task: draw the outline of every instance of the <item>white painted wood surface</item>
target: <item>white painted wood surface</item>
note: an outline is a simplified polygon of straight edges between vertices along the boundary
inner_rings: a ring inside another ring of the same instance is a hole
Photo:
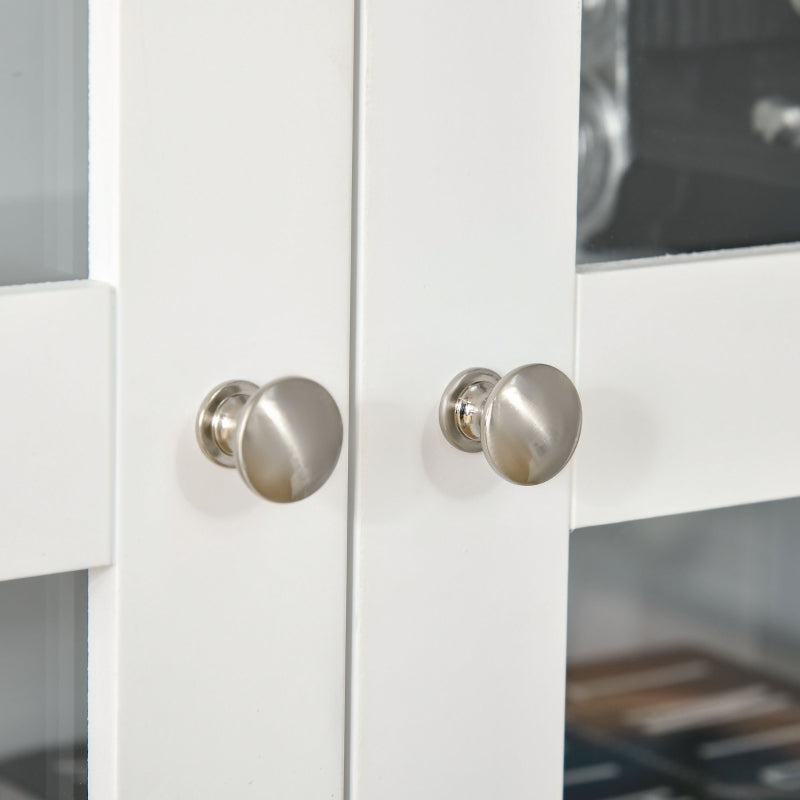
[[[481,456],[459,453],[445,442],[437,426],[437,406],[445,385],[459,370],[478,365],[503,372],[527,362],[545,362],[572,371],[575,200],[578,111],[579,4],[538,1],[493,4],[365,1],[361,23],[360,184],[355,377],[357,417],[354,496],[350,786],[353,800],[559,797],[562,771],[566,582],[570,479],[568,471],[541,487],[522,488],[501,481]]]
[[[576,527],[762,501],[800,494],[800,416],[798,410],[800,346],[800,255],[795,246],[665,261],[659,265],[579,275],[578,382],[584,409],[583,437],[577,452],[573,523]]]
[[[114,311],[114,294],[109,286],[89,281],[70,282],[6,287],[0,289],[0,363],[2,367],[4,424],[0,433],[0,450],[4,455],[0,489],[2,528],[0,535],[0,580],[79,569],[111,562]]]
[[[119,33],[120,54],[95,44],[98,57],[107,57],[108,89],[119,69],[119,194],[109,200],[119,207],[119,268],[109,270],[120,297],[117,558],[114,568],[93,571],[90,586],[90,792],[97,800],[143,800],[340,797],[343,786],[347,463],[346,446],[334,475],[316,495],[295,505],[275,506],[252,495],[235,472],[207,462],[194,442],[193,419],[203,395],[222,379],[245,378],[260,382],[288,374],[305,375],[326,385],[347,418],[351,200],[353,9],[350,0],[288,0],[268,3],[164,0],[156,4],[126,3],[103,11],[101,22]],[[104,138],[100,156],[112,163],[115,151]]]

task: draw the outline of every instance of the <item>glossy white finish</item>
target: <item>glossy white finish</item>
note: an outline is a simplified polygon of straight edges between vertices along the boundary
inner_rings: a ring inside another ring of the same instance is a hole
[[[78,281],[0,288],[0,366],[2,370],[2,426],[0,441],[3,463],[0,469],[0,507],[2,511],[2,534],[0,538],[0,580],[83,568],[109,563],[111,556],[114,308],[114,293],[108,286],[88,281]]]
[[[284,507],[258,500],[235,473],[211,464],[196,447],[193,429],[195,411],[210,386],[236,375],[262,382],[287,374],[303,374],[325,385],[342,410],[347,410],[350,252],[353,8],[350,0],[296,0],[266,3],[220,0],[199,4],[164,0],[155,4],[122,2],[117,21],[110,10],[104,22],[119,31],[119,265],[115,272],[120,297],[117,559],[113,568],[93,572],[91,583],[90,779],[92,796],[104,800],[140,800],[339,797],[343,786],[346,544],[346,453],[326,485],[303,503]]]
[[[451,448],[439,431],[437,408],[442,388],[464,366],[483,363],[503,373],[518,364],[541,360],[571,373],[578,110],[579,4],[540,1],[493,4],[365,1],[361,23],[360,182],[355,376],[357,417],[354,485],[350,787],[353,800],[559,797],[561,785],[569,471],[540,487],[517,487],[500,480],[481,459]]]
[[[573,523],[575,527],[768,500],[800,494],[800,417],[797,398],[800,391],[800,254],[792,247],[709,257],[579,276],[578,385],[584,409],[583,437],[577,452]]]

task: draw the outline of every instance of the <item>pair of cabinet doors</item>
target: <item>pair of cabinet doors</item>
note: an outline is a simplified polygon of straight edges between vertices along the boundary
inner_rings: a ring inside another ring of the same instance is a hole
[[[569,541],[572,529],[800,495],[800,425],[797,420],[800,275],[795,247],[765,248],[577,272],[575,249],[581,22],[580,3],[511,0],[495,3],[281,0],[260,3],[90,0],[90,280],[2,289],[6,421],[3,480],[3,579],[89,568],[89,787],[97,800],[174,800],[178,798],[560,798],[562,789]],[[202,456],[194,439],[194,414],[209,388],[232,377],[263,383],[286,374],[308,376],[329,389],[345,420],[345,443],[338,466],[319,492],[297,504],[269,504]],[[441,392],[456,373],[473,366],[506,372],[527,363],[550,363],[574,378],[584,407],[583,436],[570,467],[537,488],[507,484],[478,456],[461,453],[444,441],[436,415]]]

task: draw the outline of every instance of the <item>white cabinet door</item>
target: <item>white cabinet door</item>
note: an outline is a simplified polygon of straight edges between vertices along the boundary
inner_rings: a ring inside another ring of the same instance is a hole
[[[800,493],[796,402],[800,287],[796,246],[691,254],[696,250],[793,241],[800,231],[775,220],[798,208],[797,133],[787,121],[798,111],[784,96],[764,106],[753,92],[785,91],[800,23],[791,3],[760,3],[584,2],[584,48],[606,32],[606,45],[580,71],[581,11],[579,2],[399,3],[365,0],[360,17],[358,254],[354,394],[349,788],[352,798],[560,798],[562,791],[568,596],[570,612],[569,657],[591,661],[566,697],[600,698],[569,718],[654,763],[671,764],[665,737],[680,731],[699,736],[697,761],[650,774],[616,751],[567,782],[609,779],[607,798],[694,797],[710,779],[699,763],[758,745],[775,741],[800,719],[800,694],[775,678],[800,677],[800,634],[788,617],[795,598],[785,575],[796,549],[797,508],[789,505],[711,511]],[[439,430],[436,406],[447,382],[465,367],[509,370],[532,362],[547,362],[574,376],[583,401],[584,429],[573,467],[538,488],[504,483],[481,458],[451,449]],[[576,282],[576,164],[593,156],[600,150],[599,173],[585,175],[589,191],[626,174],[627,184],[599,192],[600,209],[580,219],[581,271]],[[764,749],[751,777],[763,789],[788,788],[797,751]],[[608,124],[609,150],[582,124],[579,152],[579,93],[593,99],[598,63],[612,88],[582,110]],[[620,728],[603,727],[603,710],[620,714]],[[701,510],[710,516],[634,521]],[[624,713],[611,700],[618,695],[635,696]],[[709,744],[715,721],[726,746]],[[629,659],[621,673],[609,656]],[[582,252],[600,242],[607,254]]]
[[[0,11],[0,174],[0,361],[3,377],[2,549],[0,553],[1,657],[0,796],[12,798],[85,796],[86,640],[85,575],[8,580],[89,569],[89,793],[94,798],[340,797],[343,788],[347,511],[347,447],[326,484],[301,504],[270,504],[250,491],[236,473],[206,460],[195,440],[194,419],[205,393],[224,380],[247,379],[262,384],[287,375],[305,376],[323,384],[347,419],[353,96],[353,3],[345,2],[211,3],[54,0],[11,0]]]
[[[343,785],[347,495],[347,447],[326,485],[299,504],[272,504],[250,492],[235,470],[225,470],[204,457],[195,440],[194,417],[206,392],[224,380],[245,379],[260,384],[288,375],[311,377],[330,392],[346,420],[348,407],[353,21],[353,3],[318,0],[259,3],[101,0],[92,3],[97,108],[111,112],[111,124],[99,146],[110,148],[113,190],[106,198],[114,226],[110,242],[116,257],[107,277],[117,289],[119,324],[117,343],[116,538],[114,564],[90,575],[89,796],[104,800],[159,800],[163,798],[340,797]]]
[[[89,793],[94,798],[340,797],[343,787],[347,517],[347,448],[326,484],[300,504],[278,505],[255,496],[235,472],[210,463],[195,442],[194,421],[201,400],[214,385],[236,378],[263,383],[289,375],[306,376],[324,385],[347,420],[348,393],[354,8],[352,2],[205,3],[56,0],[12,0],[0,9],[0,168],[0,331],[3,377],[2,580],[93,568],[89,578]],[[45,584],[2,583],[0,794],[4,797],[79,797],[83,787],[55,786],[76,763],[39,755],[48,746],[74,745],[86,728],[86,609],[80,607],[84,577],[63,576]],[[30,714],[24,699],[45,698]]]

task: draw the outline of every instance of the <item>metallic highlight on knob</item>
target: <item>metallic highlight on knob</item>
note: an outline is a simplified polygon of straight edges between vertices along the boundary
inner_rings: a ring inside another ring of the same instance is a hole
[[[260,388],[250,381],[234,380],[217,385],[203,400],[196,419],[196,436],[201,450],[209,459],[222,466],[236,468],[245,482],[254,492],[271,501],[285,503],[301,500],[316,492],[333,472],[340,454],[343,437],[342,419],[336,403],[324,387],[308,378],[286,377],[271,382]]]
[[[483,452],[487,460],[496,472],[511,482],[523,485],[541,484],[558,474],[570,460],[579,440],[582,421],[581,403],[576,389],[568,377],[558,369],[544,364],[531,364],[513,370],[503,377],[490,370],[474,368],[458,374],[447,387],[440,402],[439,413],[440,426],[445,437],[453,446],[466,452]]]

